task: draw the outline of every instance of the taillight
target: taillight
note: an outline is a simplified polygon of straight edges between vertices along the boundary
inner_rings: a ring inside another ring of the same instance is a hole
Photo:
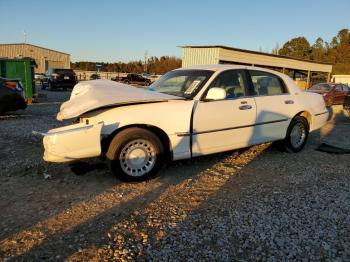
[[[6,81],[4,85],[6,87],[10,89],[15,90],[22,91],[22,89],[19,83],[14,81]]]
[[[6,84],[5,85],[7,88],[15,90],[17,86],[17,83],[16,82],[12,82],[8,81],[4,83]]]
[[[59,74],[58,73],[54,73],[51,75],[54,79],[55,78],[59,77]]]

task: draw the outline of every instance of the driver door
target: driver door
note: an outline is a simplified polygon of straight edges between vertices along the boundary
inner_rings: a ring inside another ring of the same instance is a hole
[[[192,152],[193,156],[203,155],[235,149],[248,146],[252,144],[253,129],[256,119],[256,107],[254,98],[247,97],[248,89],[245,72],[242,70],[229,70],[222,73],[212,82],[207,91],[208,93],[210,88],[214,88],[224,90],[226,95],[220,99],[216,100],[205,100],[199,101],[194,111],[193,120],[192,147]]]

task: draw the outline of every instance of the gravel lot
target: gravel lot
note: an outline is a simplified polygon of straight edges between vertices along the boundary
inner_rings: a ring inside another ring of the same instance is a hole
[[[338,107],[332,108],[332,117],[327,125],[319,131],[312,134],[305,149],[297,154],[282,153],[270,144],[256,146],[246,149],[172,163],[162,170],[157,178],[147,182],[137,183],[122,183],[111,176],[103,162],[96,160],[89,162],[85,171],[76,176],[67,164],[47,164],[42,161],[43,150],[40,137],[31,134],[32,130],[43,131],[65,124],[54,120],[61,102],[69,98],[69,92],[40,91],[48,97],[39,103],[31,105],[24,111],[20,111],[0,117],[0,261],[51,261],[112,260],[125,261],[129,260],[182,261],[246,261],[250,260],[277,261],[295,260],[300,261],[350,261],[350,156],[329,154],[315,150],[322,141],[350,149],[350,117]]]

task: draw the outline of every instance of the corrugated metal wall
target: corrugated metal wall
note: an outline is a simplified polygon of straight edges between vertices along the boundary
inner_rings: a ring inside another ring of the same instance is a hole
[[[298,60],[292,58],[280,57],[259,53],[259,54],[245,50],[247,51],[232,50],[228,48],[216,47],[188,47],[183,47],[182,67],[187,67],[196,65],[213,64],[223,63],[227,62],[250,65],[283,68],[319,72],[332,72],[332,65]]]
[[[184,47],[183,50],[182,63],[182,67],[186,67],[196,65],[219,64],[219,48],[190,48]]]
[[[256,66],[266,66],[284,68],[295,69],[300,70],[320,72],[332,72],[332,65],[327,65],[325,64],[302,61],[290,58],[279,57],[275,57],[267,55],[261,54],[257,54],[232,50],[225,49],[221,48],[219,54],[219,60],[222,61],[244,63],[249,64],[253,64]]]
[[[44,73],[48,67],[70,68],[70,55],[60,52],[28,44],[0,44],[0,57],[13,58],[25,57],[29,57],[34,58],[38,66],[35,70],[36,73]]]

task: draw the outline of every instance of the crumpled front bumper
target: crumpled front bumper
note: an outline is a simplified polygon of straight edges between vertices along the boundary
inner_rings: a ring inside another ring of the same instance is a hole
[[[43,160],[50,162],[69,162],[81,159],[100,156],[101,152],[101,131],[103,126],[103,122],[93,125],[88,125],[81,123],[50,130],[48,133],[39,133],[44,136],[43,141],[45,150]]]

